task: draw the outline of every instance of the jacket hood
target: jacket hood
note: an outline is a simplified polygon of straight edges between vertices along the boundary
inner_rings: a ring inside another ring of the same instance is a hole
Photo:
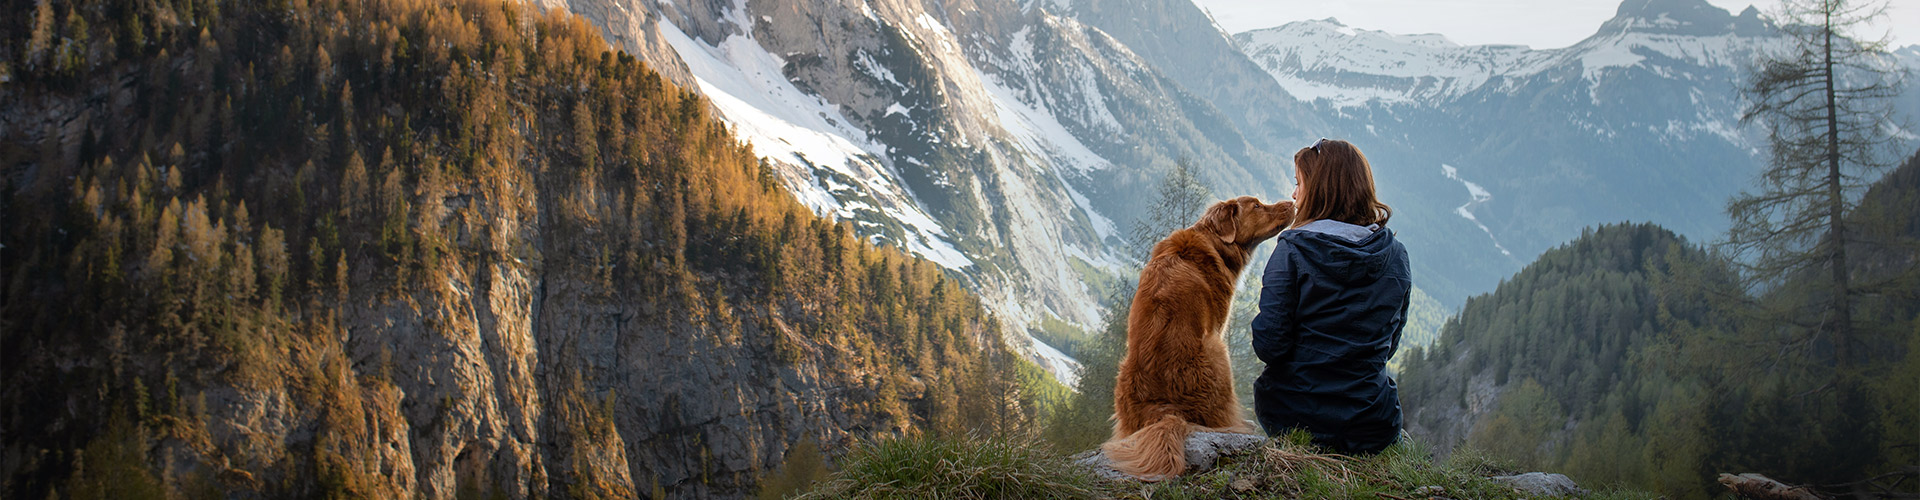
[[[1395,256],[1403,253],[1390,229],[1382,228],[1357,241],[1326,233],[1294,229],[1283,232],[1279,237],[1294,245],[1306,261],[1315,263],[1325,278],[1344,284],[1363,284],[1379,280],[1387,273]]]

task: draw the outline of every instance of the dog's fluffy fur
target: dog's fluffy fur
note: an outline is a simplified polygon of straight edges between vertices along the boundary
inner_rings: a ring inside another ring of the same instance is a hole
[[[1115,391],[1114,434],[1102,447],[1116,469],[1146,481],[1162,480],[1185,472],[1184,442],[1195,431],[1254,433],[1254,426],[1244,418],[1234,390],[1228,353],[1223,337],[1234,289],[1254,247],[1278,234],[1292,220],[1293,202],[1285,201],[1269,205],[1249,196],[1213,204],[1197,224],[1174,232],[1156,245],[1141,273],[1128,319],[1127,353],[1119,365]]]

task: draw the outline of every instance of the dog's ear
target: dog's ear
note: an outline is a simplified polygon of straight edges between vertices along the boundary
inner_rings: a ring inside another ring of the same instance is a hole
[[[1207,210],[1202,219],[1200,225],[1207,228],[1221,239],[1223,243],[1231,245],[1237,240],[1238,227],[1237,222],[1238,213],[1240,208],[1239,204],[1232,201],[1223,201],[1215,204]]]

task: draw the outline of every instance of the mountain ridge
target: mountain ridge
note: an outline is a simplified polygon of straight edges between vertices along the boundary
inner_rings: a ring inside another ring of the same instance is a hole
[[[1920,247],[1920,151],[1873,183],[1846,218],[1857,237],[1847,246],[1856,283],[1872,281],[1877,292],[1856,297],[1857,331],[1871,332],[1855,342],[1873,347],[1859,374],[1834,374],[1831,345],[1816,325],[1783,322],[1761,309],[1778,308],[1820,315],[1823,267],[1814,267],[1775,286],[1751,290],[1743,287],[1734,262],[1657,225],[1644,223],[1600,226],[1546,253],[1491,293],[1475,297],[1443,330],[1440,341],[1409,356],[1401,380],[1409,433],[1444,454],[1466,445],[1527,467],[1560,469],[1584,482],[1615,483],[1654,490],[1678,498],[1708,498],[1726,491],[1712,480],[1717,473],[1755,470],[1790,483],[1833,485],[1872,476],[1912,460],[1910,435],[1899,433],[1918,417],[1908,373],[1920,373],[1920,305],[1915,263]],[[1788,345],[1798,337],[1809,346]]]
[[[1462,46],[1439,34],[1405,35],[1346,27],[1334,19],[1291,22],[1278,27],[1253,30],[1233,35],[1236,44],[1297,96],[1310,100],[1327,97],[1339,107],[1355,106],[1376,98],[1387,102],[1438,105],[1460,98],[1490,83],[1507,83],[1495,89],[1512,91],[1510,80],[1528,77],[1578,59],[1586,79],[1593,80],[1601,70],[1639,62],[1638,48],[1707,64],[1726,65],[1727,57],[1713,47],[1671,45],[1675,39],[1728,36],[1746,38],[1769,38],[1771,26],[1751,8],[1736,17],[1702,0],[1629,0],[1592,35],[1566,48],[1535,49],[1522,45],[1500,44]],[[1288,78],[1293,75],[1329,72],[1352,72],[1381,78],[1414,80],[1402,85],[1410,90],[1395,93],[1389,87],[1378,92],[1338,93],[1338,89],[1353,89],[1355,85],[1338,85],[1325,79]],[[1425,77],[1461,81],[1455,85],[1421,82]],[[1435,91],[1414,92],[1429,87]]]
[[[803,207],[700,97],[604,43],[600,31],[574,15],[509,1],[387,2],[316,0],[284,4],[144,4],[123,11],[81,1],[55,33],[67,41],[62,63],[11,67],[0,94],[0,270],[0,447],[0,496],[34,498],[258,497],[263,498],[735,498],[748,496],[794,445],[839,452],[860,441],[898,434],[1018,433],[1058,384],[1013,352],[979,299],[936,264],[873,243]],[[0,54],[32,54],[31,38],[0,31]]]
[[[1761,54],[1785,47],[1786,40],[1766,29],[1766,21],[1754,9],[1735,15],[1697,0],[1647,1],[1624,2],[1614,18],[1587,38],[1569,47],[1539,50],[1511,45],[1460,46],[1436,37],[1413,37],[1345,28],[1322,21],[1303,21],[1234,35],[1239,47],[1291,91],[1313,100],[1338,134],[1359,139],[1375,164],[1382,191],[1406,204],[1414,226],[1414,236],[1429,252],[1470,269],[1442,268],[1420,276],[1437,298],[1456,308],[1466,296],[1488,290],[1531,258],[1578,235],[1578,228],[1624,220],[1654,221],[1696,241],[1712,240],[1724,230],[1724,219],[1701,215],[1721,213],[1726,199],[1754,180],[1763,160],[1764,127],[1741,125],[1744,102],[1734,91],[1746,78],[1746,66]],[[1909,90],[1892,103],[1907,116],[1920,116],[1920,91]],[[1904,49],[1891,59],[1872,64],[1920,66]],[[1461,235],[1480,235],[1476,245],[1495,254],[1462,245]],[[1438,188],[1458,185],[1452,194]]]
[[[1210,185],[1273,198],[1288,175],[1285,162],[1243,134],[1239,121],[1265,111],[1241,106],[1229,114],[1155,66],[1157,61],[1075,14],[1093,3],[1014,2],[895,4],[732,1],[546,0],[541,5],[573,9],[606,26],[649,26],[660,35],[620,34],[630,45],[658,37],[688,64],[694,79],[796,194],[817,212],[852,221],[861,235],[935,258],[986,296],[1016,344],[1069,379],[1073,363],[1023,334],[1051,317],[1085,328],[1098,323],[1103,293],[1085,284],[1109,281],[1127,265],[1126,233],[1153,181],[1181,157],[1209,166],[1198,173]],[[840,145],[824,154],[801,152],[799,136]],[[1263,88],[1268,99],[1286,99],[1276,86],[1246,77]],[[1239,58],[1224,41],[1215,40],[1219,57]],[[1180,13],[1193,8],[1174,1],[1163,5]],[[624,24],[614,13],[649,20]],[[786,97],[756,100],[756,94]]]
[[[1738,103],[1724,92],[1739,76],[1733,65],[1756,49],[1757,11],[1733,15],[1697,1],[1623,3],[1611,25],[1574,47],[1538,51],[1519,46],[1459,46],[1438,35],[1390,35],[1311,21],[1320,42],[1292,44],[1269,57],[1240,40],[1229,42],[1202,10],[1188,2],[1161,0],[926,2],[920,3],[606,0],[543,0],[543,5],[625,15],[686,33],[675,53],[731,53],[718,47],[758,47],[757,80],[727,61],[708,81],[770,80],[750,92],[796,94],[770,109],[805,102],[804,116],[760,125],[758,105],[720,112],[750,136],[787,185],[818,212],[853,222],[861,235],[940,259],[984,294],[1029,354],[1063,368],[1072,364],[1019,335],[1054,317],[1086,330],[1096,323],[1100,292],[1076,283],[1106,282],[1126,266],[1122,234],[1151,183],[1172,161],[1186,156],[1214,192],[1278,197],[1288,179],[1291,152],[1321,136],[1355,139],[1374,161],[1383,199],[1399,208],[1396,229],[1406,234],[1421,286],[1450,308],[1492,287],[1535,255],[1574,236],[1579,227],[1627,218],[1659,221],[1697,239],[1718,231],[1717,222],[1683,215],[1712,211],[1756,170],[1757,130],[1737,126]],[[754,128],[845,142],[834,154],[795,156],[778,133],[751,133]],[[1350,36],[1398,54],[1382,59],[1335,51]],[[1612,207],[1609,192],[1657,192]],[[637,45],[660,34],[616,34]],[[1329,64],[1305,65],[1325,55]]]

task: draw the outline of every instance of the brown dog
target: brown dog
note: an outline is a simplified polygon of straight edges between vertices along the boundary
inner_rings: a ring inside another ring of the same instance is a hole
[[[1141,274],[1128,319],[1127,351],[1119,366],[1115,389],[1114,434],[1102,447],[1117,470],[1148,481],[1162,480],[1185,472],[1184,441],[1194,431],[1254,433],[1254,425],[1244,419],[1234,391],[1228,353],[1223,336],[1236,283],[1255,246],[1280,233],[1293,218],[1293,201],[1265,204],[1250,196],[1214,203],[1196,225],[1175,231],[1155,246]]]

